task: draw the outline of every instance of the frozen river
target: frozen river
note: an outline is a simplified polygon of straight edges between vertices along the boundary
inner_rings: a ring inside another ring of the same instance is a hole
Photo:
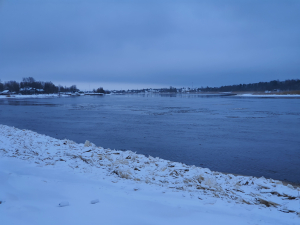
[[[225,97],[216,96],[208,97],[197,95],[112,95],[108,96],[90,96],[35,99],[0,99],[0,123],[22,129],[28,129],[60,139],[66,138],[78,142],[84,142],[88,140],[99,146],[114,149],[131,150],[138,153],[185,163],[191,165],[206,167],[216,171],[278,179],[300,184],[300,99],[295,98],[289,99],[285,98]]]

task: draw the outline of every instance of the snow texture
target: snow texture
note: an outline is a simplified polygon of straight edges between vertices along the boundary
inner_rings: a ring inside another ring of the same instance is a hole
[[[300,224],[299,212],[300,208],[299,189],[291,185],[284,185],[281,181],[270,179],[234,175],[211,171],[207,168],[191,166],[158,158],[148,157],[129,151],[121,151],[101,148],[88,141],[83,144],[78,144],[70,140],[60,140],[31,131],[0,125],[0,212],[1,224],[72,224],[90,224],[99,219],[96,215],[101,214],[102,224],[181,224],[188,221],[192,223],[202,221],[206,224]],[[62,213],[52,207],[58,206],[68,209]],[[91,209],[88,205],[98,207]]]
[[[69,97],[69,95],[65,95],[61,94],[63,95],[53,94],[46,94],[30,95],[18,95],[13,94],[11,95],[0,95],[0,98],[45,98],[60,97]]]

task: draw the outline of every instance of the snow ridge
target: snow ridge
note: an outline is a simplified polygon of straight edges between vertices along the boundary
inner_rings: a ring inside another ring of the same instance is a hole
[[[287,213],[299,213],[299,189],[291,185],[283,185],[281,181],[270,179],[232,175],[212,171],[207,168],[196,167],[149,156],[149,157],[129,151],[121,151],[101,148],[88,141],[83,144],[78,144],[69,140],[60,140],[33,132],[28,130],[22,130],[4,125],[0,125],[0,155],[8,157],[14,157],[34,163],[38,166],[63,167],[67,166],[77,171],[84,173],[91,173],[97,176],[102,176],[103,174],[114,177],[116,182],[121,179],[130,179],[136,181],[167,188],[175,192],[181,192],[185,195],[197,196],[201,201],[207,197],[243,204],[254,205],[259,205],[263,207],[272,207]]]

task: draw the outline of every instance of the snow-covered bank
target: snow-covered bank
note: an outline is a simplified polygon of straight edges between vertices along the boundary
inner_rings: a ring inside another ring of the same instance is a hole
[[[258,97],[273,98],[300,98],[300,95],[296,94],[287,94],[283,95],[279,94],[252,94],[248,93],[250,94],[238,94],[235,96],[248,97]]]
[[[98,222],[102,224],[177,224],[188,223],[219,224],[300,224],[300,217],[296,214],[300,209],[298,191],[292,185],[285,186],[279,181],[269,179],[229,175],[213,172],[208,169],[190,166],[157,158],[147,157],[129,151],[125,152],[100,148],[88,142],[84,144],[78,144],[68,140],[59,140],[30,131],[0,125],[0,202],[0,212],[1,224],[90,224]],[[70,204],[65,207],[58,207],[59,203],[64,201]],[[98,203],[91,205],[91,201],[98,199]]]
[[[0,95],[0,98],[8,98],[6,99],[13,98],[46,98],[61,97],[67,97],[70,95],[66,95],[50,94],[40,94],[36,95]]]

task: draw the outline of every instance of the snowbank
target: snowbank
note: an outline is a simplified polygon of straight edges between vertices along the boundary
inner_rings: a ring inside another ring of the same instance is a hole
[[[258,97],[273,98],[300,98],[300,95],[296,94],[288,94],[284,95],[276,94],[239,94],[235,96],[250,97]]]
[[[14,95],[0,95],[0,98],[45,98],[60,97],[67,97],[70,95],[66,95],[50,94],[46,94],[30,95],[16,95],[12,94]]]
[[[211,171],[206,168],[191,166],[158,158],[148,157],[128,151],[119,151],[98,147],[87,141],[82,145],[69,140],[59,140],[27,130],[21,130],[16,128],[0,125],[0,212],[1,224],[91,224],[97,222],[104,224],[176,224],[201,222],[208,224],[300,224],[300,218],[297,214],[300,210],[299,191],[291,185],[284,186],[282,182],[270,179],[229,175]]]

